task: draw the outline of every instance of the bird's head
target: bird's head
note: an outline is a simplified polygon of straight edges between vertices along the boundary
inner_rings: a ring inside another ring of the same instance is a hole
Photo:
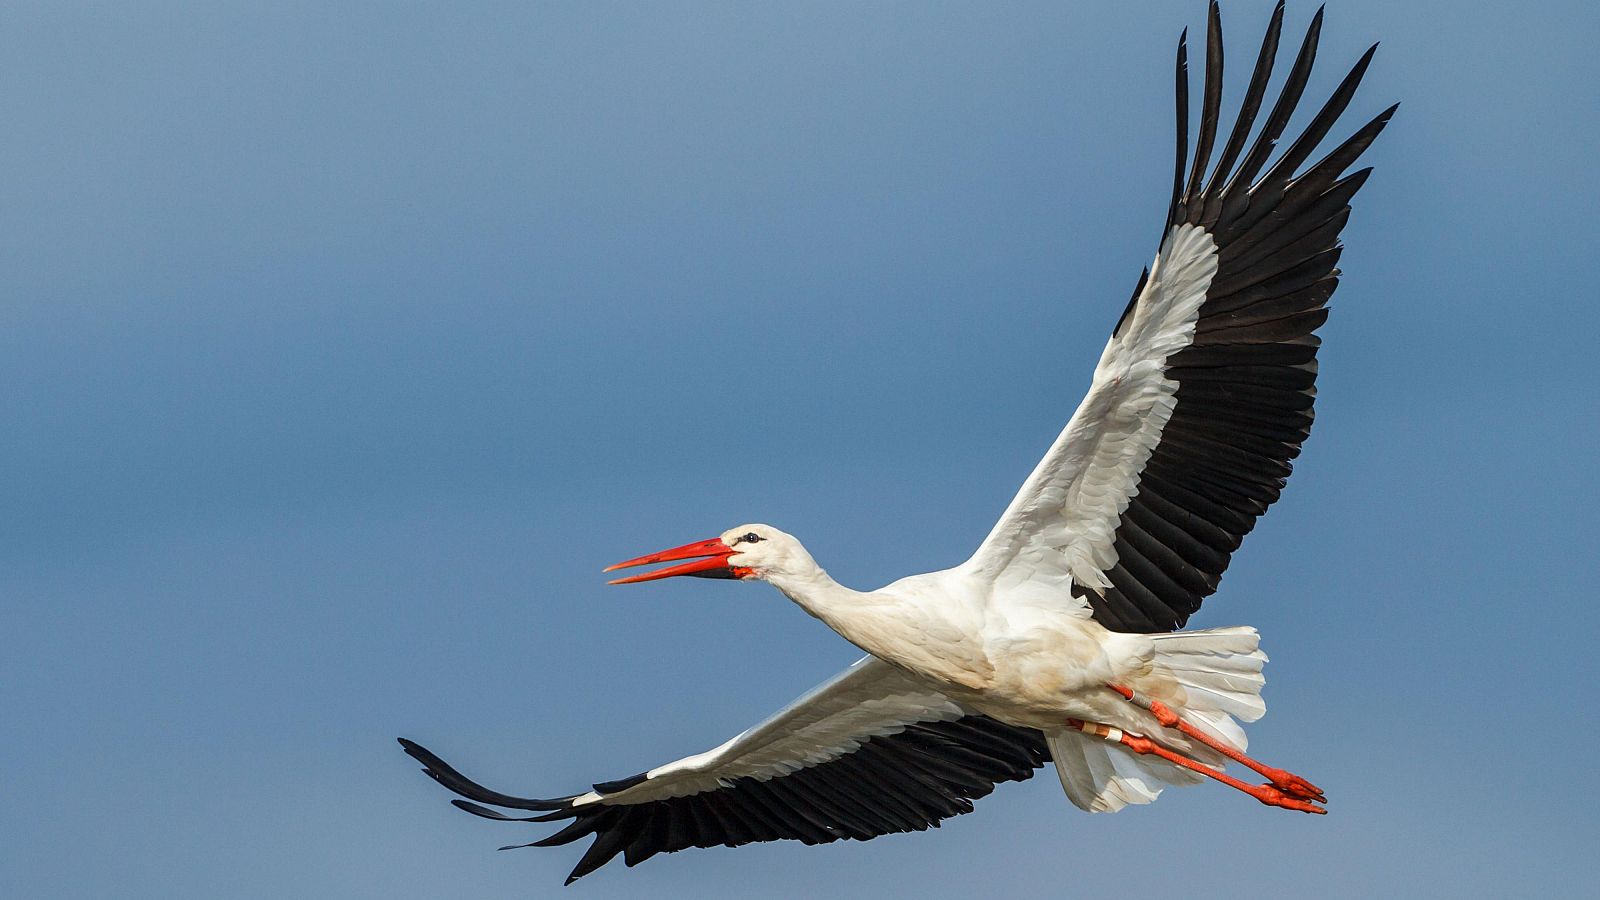
[[[638,566],[683,560],[690,561],[637,575],[615,579],[609,584],[626,584],[683,575],[698,577],[736,579],[767,579],[771,576],[800,575],[816,569],[816,564],[797,539],[774,527],[762,524],[747,524],[730,529],[717,538],[693,543],[624,561],[607,568],[606,572]]]

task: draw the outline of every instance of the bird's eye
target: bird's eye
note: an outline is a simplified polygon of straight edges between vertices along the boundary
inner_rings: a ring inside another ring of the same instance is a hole
[[[759,543],[762,539],[756,532],[749,532],[742,536],[740,540],[747,543]]]

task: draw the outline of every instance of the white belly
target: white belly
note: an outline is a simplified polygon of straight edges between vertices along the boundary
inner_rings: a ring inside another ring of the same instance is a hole
[[[960,702],[1008,723],[1040,728],[1061,727],[1068,718],[1113,723],[1121,722],[1134,710],[1107,685],[1142,681],[1151,671],[1152,643],[1145,635],[1113,633],[1091,619],[1079,617],[1056,606],[1041,607],[1028,605],[1009,608],[986,623],[982,643],[987,672],[981,686],[943,679],[942,690]]]

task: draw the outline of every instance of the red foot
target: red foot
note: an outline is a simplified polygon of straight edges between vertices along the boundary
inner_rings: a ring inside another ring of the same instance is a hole
[[[1326,803],[1326,796],[1322,790],[1302,777],[1281,769],[1267,767],[1261,774],[1268,778],[1271,785],[1290,797],[1322,803]]]
[[[1304,799],[1287,796],[1281,791],[1271,785],[1262,785],[1252,788],[1245,788],[1246,792],[1257,798],[1263,804],[1312,814],[1325,815],[1327,810]]]

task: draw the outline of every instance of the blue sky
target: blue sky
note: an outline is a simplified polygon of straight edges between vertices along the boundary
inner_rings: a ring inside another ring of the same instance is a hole
[[[757,519],[797,533],[840,581],[863,588],[964,559],[1068,415],[1158,233],[1169,180],[1171,51],[1181,27],[1203,28],[1202,2],[1125,4],[227,4],[17,3],[0,12],[0,582],[0,895],[159,897],[541,896],[556,890],[576,850],[492,852],[535,831],[460,815],[392,742],[412,736],[495,788],[557,795],[716,744],[848,663],[856,652],[768,588],[696,581],[606,589],[601,566]],[[1598,723],[1583,690],[1596,681],[1593,575],[1597,367],[1593,364],[1600,16],[1586,4],[1332,3],[1312,92],[1320,100],[1370,41],[1384,41],[1345,131],[1400,99],[1346,235],[1345,274],[1325,336],[1318,424],[1285,497],[1250,539],[1194,625],[1256,624],[1270,653],[1267,718],[1252,728],[1252,750],[1327,787],[1333,814],[1319,820],[1272,811],[1218,787],[1169,792],[1154,806],[1093,818],[1070,807],[1050,774],[999,791],[938,831],[816,848],[790,843],[687,852],[590,875],[572,896],[957,896],[992,890],[1091,894],[1183,888],[1196,896],[1575,893],[1590,884]],[[1223,8],[1237,96],[1271,4],[1230,0]],[[1302,29],[1314,6],[1295,2],[1287,20]]]

